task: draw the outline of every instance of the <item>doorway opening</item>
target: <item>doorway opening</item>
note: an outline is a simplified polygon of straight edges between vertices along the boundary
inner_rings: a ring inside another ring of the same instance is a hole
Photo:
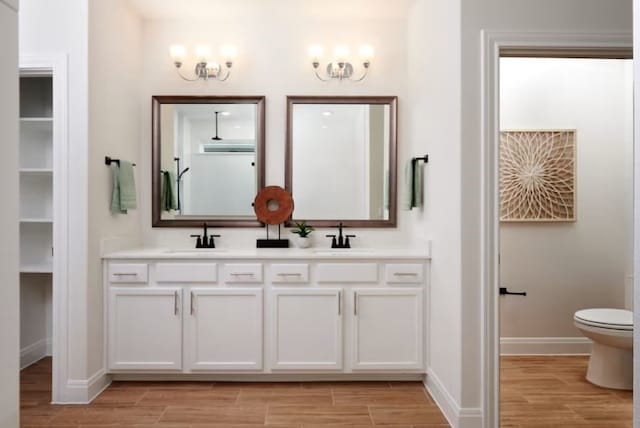
[[[500,54],[499,114],[500,276],[501,294],[500,301],[501,423],[505,425],[527,423],[535,413],[539,423],[586,423],[592,420],[597,407],[598,422],[608,426],[632,420],[632,374],[633,170],[633,110],[632,61],[627,59]],[[582,314],[588,320],[575,322],[574,315]],[[618,316],[627,317],[627,321],[611,319]]]
[[[614,34],[531,33],[527,32],[500,32],[484,31],[482,38],[482,122],[483,126],[482,135],[483,180],[481,185],[482,205],[481,233],[482,239],[481,257],[483,293],[482,305],[483,323],[482,345],[483,351],[483,412],[486,426],[500,426],[500,313],[499,309],[500,301],[499,289],[502,285],[500,275],[500,209],[499,176],[500,110],[500,65],[501,57],[532,57],[610,59],[630,59],[632,54],[632,35],[626,33]],[[556,303],[550,300],[549,305]]]

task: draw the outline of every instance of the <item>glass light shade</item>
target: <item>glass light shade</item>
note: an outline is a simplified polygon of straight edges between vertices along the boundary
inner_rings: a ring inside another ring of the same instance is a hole
[[[344,62],[348,59],[350,51],[349,50],[348,46],[344,45],[337,45],[334,50],[335,60],[339,62]]]
[[[186,56],[186,50],[184,46],[179,44],[175,44],[170,46],[170,55],[174,62],[183,62]]]
[[[312,61],[320,59],[323,55],[324,53],[324,48],[320,45],[312,45],[308,47],[308,53],[309,57]]]
[[[198,62],[209,62],[211,58],[211,51],[209,47],[205,45],[197,45],[195,49],[195,55]]]
[[[222,56],[225,61],[232,61],[236,59],[237,55],[237,51],[236,47],[228,45],[221,48],[221,52]]]
[[[364,60],[370,61],[374,56],[374,50],[372,46],[368,45],[362,45],[359,50],[359,56]]]

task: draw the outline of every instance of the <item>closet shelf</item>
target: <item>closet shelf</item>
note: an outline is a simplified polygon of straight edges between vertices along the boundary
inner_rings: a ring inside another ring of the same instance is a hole
[[[21,265],[20,268],[20,273],[51,273],[53,272],[53,268],[52,264],[32,264],[28,265]]]
[[[53,118],[51,117],[21,117],[20,120],[22,122],[53,122]]]
[[[44,175],[48,175],[53,173],[53,169],[51,168],[20,168],[20,170],[19,170],[21,174]]]
[[[20,218],[20,222],[23,223],[45,223],[45,224],[49,223],[53,223],[53,219],[49,218],[26,217],[24,218]]]

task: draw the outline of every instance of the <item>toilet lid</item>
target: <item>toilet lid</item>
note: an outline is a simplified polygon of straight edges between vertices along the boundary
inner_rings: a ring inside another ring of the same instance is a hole
[[[595,309],[586,309],[577,311],[574,316],[574,319],[579,322],[589,325],[597,327],[621,330],[633,330],[633,312],[628,310],[601,308],[597,308]]]

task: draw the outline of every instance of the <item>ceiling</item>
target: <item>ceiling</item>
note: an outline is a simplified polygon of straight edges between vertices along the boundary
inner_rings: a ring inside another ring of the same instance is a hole
[[[152,20],[170,20],[219,18],[223,15],[225,19],[235,18],[239,19],[252,15],[269,16],[265,14],[289,15],[293,20],[305,17],[317,19],[387,19],[392,18],[403,19],[407,17],[412,4],[417,1],[426,1],[424,0],[275,0],[130,0],[131,5],[143,19]]]

